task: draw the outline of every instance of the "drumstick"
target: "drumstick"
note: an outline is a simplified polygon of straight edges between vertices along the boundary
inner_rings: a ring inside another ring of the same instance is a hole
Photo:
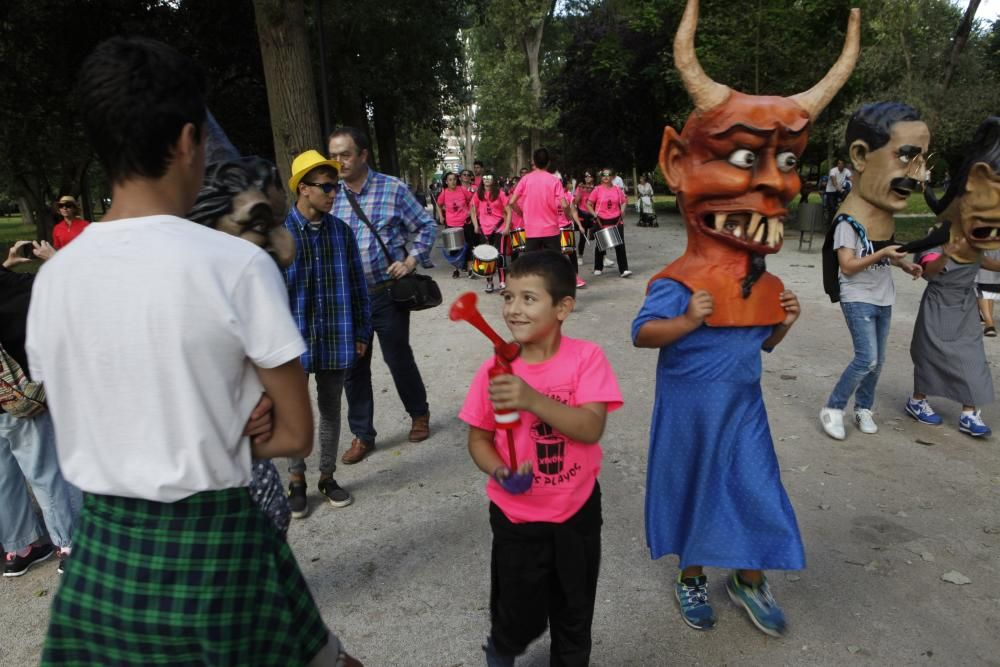
[[[513,430],[510,428],[504,428],[503,430],[506,434],[509,459],[509,466],[513,474],[516,474],[518,470],[518,464],[514,441]]]

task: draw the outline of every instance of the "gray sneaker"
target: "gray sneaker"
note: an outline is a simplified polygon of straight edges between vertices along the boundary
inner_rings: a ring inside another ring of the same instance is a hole
[[[353,498],[349,492],[344,489],[332,478],[320,479],[318,486],[319,490],[328,500],[333,507],[340,508],[348,506],[353,503]]]

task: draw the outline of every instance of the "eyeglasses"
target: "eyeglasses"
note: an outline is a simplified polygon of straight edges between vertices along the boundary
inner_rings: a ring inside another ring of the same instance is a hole
[[[336,187],[336,183],[324,183],[308,182],[304,180],[300,182],[306,185],[319,188],[326,194],[329,194],[334,191]]]

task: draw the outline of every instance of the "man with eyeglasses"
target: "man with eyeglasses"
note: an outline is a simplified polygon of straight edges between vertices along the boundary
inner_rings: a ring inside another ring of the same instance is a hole
[[[52,246],[57,250],[63,248],[83,232],[90,222],[78,217],[79,209],[76,200],[71,196],[67,195],[58,199],[57,208],[62,218],[54,227],[52,232],[53,238]]]
[[[338,193],[331,212],[350,226],[355,233],[371,300],[371,321],[385,360],[404,408],[412,420],[408,438],[409,442],[421,442],[429,437],[429,410],[426,391],[410,345],[410,312],[392,301],[386,289],[390,282],[415,270],[419,258],[433,247],[436,231],[435,220],[417,201],[403,182],[394,177],[377,172],[368,166],[368,140],[364,133],[353,127],[340,127],[328,137],[328,155],[341,164]],[[374,405],[371,371],[372,346],[370,342],[365,354],[355,363],[346,380],[349,425],[354,437],[351,447],[340,460],[346,464],[358,463],[375,448]],[[384,243],[392,257],[388,259],[377,238]]]
[[[300,358],[305,371],[315,375],[319,415],[320,473],[318,489],[334,508],[346,507],[354,501],[351,494],[334,480],[341,429],[341,397],[349,369],[365,355],[372,333],[370,303],[360,254],[354,234],[346,223],[330,214],[336,194],[340,163],[325,159],[318,151],[308,150],[293,159],[289,188],[298,195],[283,224],[295,238],[296,258],[284,271],[292,314],[306,343],[307,350]],[[293,519],[308,515],[304,458],[291,458],[289,470],[289,503]]]

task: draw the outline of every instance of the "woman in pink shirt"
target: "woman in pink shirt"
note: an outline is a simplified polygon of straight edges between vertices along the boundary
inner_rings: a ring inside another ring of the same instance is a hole
[[[633,274],[628,268],[627,257],[624,242],[624,226],[622,217],[627,198],[622,190],[613,185],[613,170],[606,168],[600,172],[601,183],[593,189],[587,200],[587,208],[590,214],[595,216],[597,225],[595,229],[612,226],[616,226],[622,238],[623,243],[615,248],[618,267],[622,278],[627,278]],[[603,273],[605,252],[595,248],[594,276],[599,276]]]
[[[509,224],[509,212],[505,215],[508,199],[507,195],[502,191],[494,174],[487,172],[482,178],[477,191],[472,200],[472,207],[476,214],[480,230],[487,243],[497,249],[500,254],[504,254],[501,245],[504,230]],[[505,269],[501,266],[498,270],[501,290],[505,288]],[[488,276],[485,290],[488,294],[494,291],[493,276]]]
[[[560,224],[560,231],[576,229],[578,233],[578,238],[583,238],[585,233],[580,217],[575,204],[573,195],[569,193],[570,180],[567,176],[562,177],[563,192],[562,196],[568,207],[559,210]],[[564,249],[564,256],[572,263],[576,277],[576,287],[581,288],[586,287],[586,283],[579,277],[579,266],[576,260],[576,248],[574,243],[572,254],[566,254]]]
[[[463,228],[465,247],[462,252],[455,257],[448,258],[450,263],[455,267],[452,278],[460,277],[460,266],[465,265],[468,275],[472,277],[470,253],[475,241],[475,235],[479,233],[479,228],[475,213],[471,207],[472,193],[462,187],[458,187],[458,176],[454,173],[450,173],[445,176],[445,187],[437,198],[439,216],[443,215],[445,225],[450,228]]]
[[[594,225],[594,217],[587,208],[587,201],[595,186],[593,174],[592,170],[588,169],[584,173],[582,179],[578,182],[574,191],[574,203],[577,209],[583,227],[585,231],[581,236],[578,242],[578,261],[581,265],[583,261],[583,255],[587,241],[587,234],[592,233],[592,229]]]

